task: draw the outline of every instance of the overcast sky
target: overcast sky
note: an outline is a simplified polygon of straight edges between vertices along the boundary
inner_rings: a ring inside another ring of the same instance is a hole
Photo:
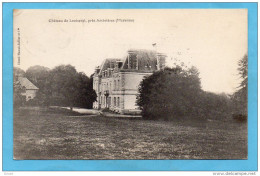
[[[88,76],[94,72],[94,68],[102,63],[105,58],[122,58],[126,56],[128,49],[156,49],[151,45],[157,42],[157,51],[164,52],[168,56],[166,65],[171,66],[174,59],[178,59],[188,64],[196,66],[199,70],[203,89],[208,91],[232,93],[238,85],[239,81],[237,73],[237,63],[247,52],[247,9],[201,9],[193,10],[189,9],[183,10],[170,9],[166,10],[14,10],[14,65],[26,70],[29,66],[40,65],[52,68],[61,64],[71,64],[79,71],[85,72]],[[19,44],[17,40],[18,32],[18,27],[20,31],[20,66],[17,65],[18,53]],[[87,23],[90,19],[111,20],[115,20],[115,22],[93,22]],[[69,22],[71,20],[83,20],[84,18],[86,22]],[[116,19],[127,19],[126,23],[121,21],[116,23]],[[64,20],[62,22],[51,22],[55,20]],[[66,18],[68,22],[64,22]]]

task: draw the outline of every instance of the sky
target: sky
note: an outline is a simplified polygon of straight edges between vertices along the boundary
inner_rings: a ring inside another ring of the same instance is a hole
[[[200,75],[203,90],[219,93],[223,92],[228,93],[233,93],[241,80],[240,81],[237,69],[237,63],[247,52],[247,9],[241,9],[138,9],[118,10],[101,9],[99,10],[14,10],[14,61],[13,65],[24,70],[28,69],[30,66],[39,65],[51,68],[63,64],[72,64],[77,70],[86,73],[89,77],[94,71],[95,67],[101,65],[104,59],[109,58],[124,58],[127,54],[127,50],[132,49],[150,49],[167,54],[166,66],[173,66],[174,60],[176,59],[181,61],[188,65],[192,65],[198,68]],[[151,46],[156,42],[156,47]]]

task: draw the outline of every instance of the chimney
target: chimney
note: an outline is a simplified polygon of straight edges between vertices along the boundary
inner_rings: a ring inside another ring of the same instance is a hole
[[[138,64],[136,52],[133,50],[128,50],[128,69],[137,69],[138,71]]]
[[[97,74],[101,71],[100,70],[99,66],[95,68],[95,74]]]

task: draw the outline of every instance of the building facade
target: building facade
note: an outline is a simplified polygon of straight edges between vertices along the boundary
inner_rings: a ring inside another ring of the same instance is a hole
[[[25,77],[18,77],[18,80],[21,85],[23,89],[23,92],[21,93],[24,97],[25,95],[26,101],[28,101],[35,98],[36,96],[36,94],[39,88],[38,88],[31,82]]]
[[[147,76],[151,75],[154,71],[163,69],[165,66],[165,60],[166,56],[151,50],[129,50],[126,57],[123,59],[114,58],[110,59],[105,59],[101,66],[97,67],[93,79],[93,88],[96,92],[97,96],[97,101],[93,103],[93,108],[98,109],[103,109],[107,108],[112,111],[117,112],[123,114],[136,114],[140,113],[140,110],[136,103],[136,97],[138,94],[138,88],[141,81]]]

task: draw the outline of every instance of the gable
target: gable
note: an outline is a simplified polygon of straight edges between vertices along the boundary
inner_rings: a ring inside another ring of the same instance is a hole
[[[40,89],[38,88],[25,77],[18,77],[18,80],[22,87],[25,87],[26,90],[36,90]]]

